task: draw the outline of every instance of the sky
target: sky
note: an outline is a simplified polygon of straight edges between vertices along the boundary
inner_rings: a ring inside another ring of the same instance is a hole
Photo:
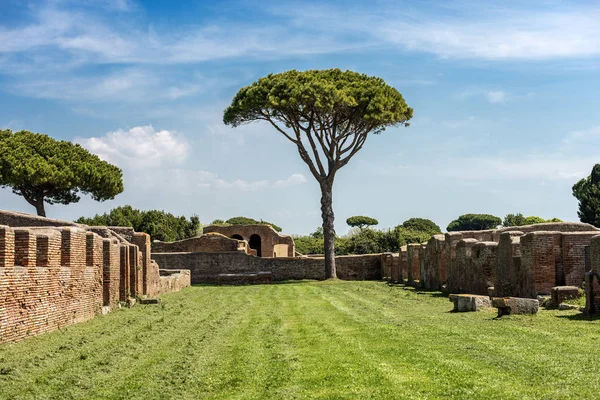
[[[378,219],[380,228],[393,227],[412,217],[430,218],[444,229],[450,221],[465,213],[488,213],[502,217],[511,212],[577,221],[577,201],[572,195],[572,184],[589,174],[594,164],[600,161],[600,97],[600,3],[593,1],[353,1],[212,1],[58,0],[44,1],[0,0],[0,128],[45,133],[57,139],[74,141],[123,170],[125,191],[109,202],[95,202],[87,195],[77,204],[47,206],[48,217],[70,219],[102,213],[125,203],[141,209],[160,209],[179,215],[198,215],[203,223],[240,215],[271,221],[290,234],[307,234],[321,225],[319,187],[293,145],[264,122],[233,128],[222,124],[223,111],[238,90],[265,75],[290,70],[341,68],[381,77],[401,92],[414,113],[410,126],[393,128],[369,137],[363,149],[336,176],[333,199],[338,235],[349,230],[344,221],[351,215],[367,215]],[[34,213],[33,207],[7,189],[0,189],[0,208]]]

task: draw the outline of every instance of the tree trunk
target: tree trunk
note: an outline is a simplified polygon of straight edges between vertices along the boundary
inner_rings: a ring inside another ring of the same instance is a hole
[[[323,223],[324,245],[325,269],[327,279],[333,279],[337,278],[335,262],[334,239],[335,241],[334,218],[334,214],[332,204],[332,193],[333,181],[329,182],[321,182],[321,207]]]
[[[37,199],[34,205],[36,209],[38,217],[39,216],[46,217],[44,202],[44,200],[42,197],[41,199]]]

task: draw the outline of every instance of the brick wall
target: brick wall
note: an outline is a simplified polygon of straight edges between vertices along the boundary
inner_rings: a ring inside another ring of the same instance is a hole
[[[458,241],[455,251],[455,259],[448,276],[448,284],[447,289],[449,293],[463,293],[467,292],[466,283],[467,285],[467,271],[472,271],[472,248],[478,241],[473,238],[468,238]]]
[[[400,255],[394,255],[390,253],[391,258],[391,263],[386,262],[382,262],[382,278],[384,279],[389,276],[391,282],[396,283],[401,280],[400,269]],[[383,271],[386,271],[388,268],[390,271],[389,275],[384,274]]]
[[[590,264],[591,262],[590,271],[585,272],[585,288],[586,300],[585,311],[587,315],[600,313],[600,286],[599,282],[600,278],[600,236],[594,236],[591,240],[589,250]],[[0,232],[0,238],[2,233]]]
[[[419,252],[420,244],[407,244],[407,275],[408,283],[411,284],[419,278],[420,273],[419,256]]]
[[[117,305],[119,301],[120,277],[121,272],[120,259],[120,245],[116,239],[103,238],[103,304],[106,306],[113,306]]]
[[[404,279],[408,277],[408,261],[407,246],[402,246],[399,253],[400,261],[400,280],[403,282]]]
[[[142,287],[141,289],[143,294],[148,294],[147,277],[147,272],[150,264],[151,256],[151,245],[150,236],[145,233],[139,233],[135,232],[132,238],[132,243],[137,246],[141,255],[142,262],[141,263],[141,275]]]
[[[442,284],[446,282],[446,265],[445,242],[445,235],[433,235],[428,242],[426,248],[426,260],[424,264],[424,277],[422,282],[422,286],[427,289],[437,290],[441,289]]]
[[[562,263],[560,270],[564,276],[564,282],[557,282],[558,285],[573,286],[582,287],[585,273],[590,270],[590,265],[586,265],[586,259],[585,248],[591,245],[592,237],[597,236],[597,232],[579,232],[575,233],[565,233],[561,234],[561,241]]]
[[[173,242],[168,242],[154,241],[152,244],[152,251],[157,253],[178,252],[217,252],[238,251],[239,248],[245,251],[247,244],[243,241],[233,239],[219,233],[209,233],[200,236]],[[274,252],[276,246],[285,246],[286,254],[287,257],[287,245],[274,245]]]
[[[146,294],[151,297],[156,297],[159,293],[160,281],[160,277],[159,266],[155,260],[151,260],[148,266],[146,280],[146,284],[147,290]],[[184,268],[176,268],[179,269],[189,269],[189,266]]]
[[[466,270],[465,277],[466,282],[464,286],[469,294],[488,295],[488,288],[494,286],[496,268],[498,243],[486,241],[487,242],[479,242],[473,245],[472,250],[473,261],[470,264],[470,269]]]
[[[82,227],[82,225],[69,221],[65,221],[42,217],[36,215],[25,213],[0,210],[0,225],[15,227],[60,227],[71,226]]]
[[[216,282],[216,274],[234,273],[271,272],[275,281],[287,280],[312,279],[318,280],[325,279],[325,272],[324,259],[308,257],[298,258],[263,258],[255,257],[239,252],[224,252],[222,253],[153,253],[152,258],[157,261],[161,269],[189,269],[191,273],[191,280],[192,284]],[[353,280],[381,280],[382,258],[387,262],[393,262],[392,256],[383,256],[379,254],[370,254],[368,255],[340,256],[336,257],[336,264],[337,274],[340,279]]]
[[[99,310],[102,304],[102,288],[101,271],[98,265],[86,265],[88,260],[93,260],[95,255],[87,255],[86,232],[76,228],[70,228],[52,231],[16,229],[0,226],[0,342],[18,340],[28,336],[35,335],[92,318]]]
[[[128,230],[121,231],[140,246],[128,242],[121,236],[104,227],[69,226],[56,228],[53,221],[46,222],[38,217],[15,216],[0,211],[5,220],[15,220],[19,223],[38,224],[29,228],[0,226],[0,342],[17,340],[92,318],[101,310],[102,306],[114,306],[132,296],[141,295],[145,288],[152,293],[163,293],[171,289],[175,290],[190,283],[184,272],[161,280],[157,264],[150,261],[150,243],[148,235],[133,233]],[[147,267],[147,282],[144,276],[144,263]]]
[[[295,245],[292,237],[287,235],[283,235],[274,230],[271,226],[265,225],[234,225],[232,226],[209,226],[203,228],[204,234],[213,233],[218,233],[230,238],[234,236],[239,236],[248,243],[252,243],[252,237],[256,236],[260,238],[260,243],[261,257],[269,258],[276,256],[274,246],[278,244],[283,244],[288,245],[288,257],[295,257]]]
[[[191,276],[189,270],[159,270],[159,279],[155,295],[160,295],[181,290],[182,289],[191,285]]]
[[[516,231],[505,232],[500,235],[496,254],[497,258],[494,287],[494,295],[500,297],[511,297],[509,296],[522,297],[514,294],[521,291],[517,273],[521,268],[521,243],[520,238],[524,232]]]

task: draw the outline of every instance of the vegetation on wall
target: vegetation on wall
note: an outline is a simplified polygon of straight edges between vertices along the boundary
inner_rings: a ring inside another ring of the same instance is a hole
[[[232,217],[227,220],[217,219],[213,220],[210,225],[219,226],[244,225],[252,225],[256,224],[265,225],[269,225],[278,232],[282,232],[282,228],[275,224],[267,221],[261,220],[257,220],[249,217],[240,216],[236,217]]]
[[[323,220],[325,266],[327,278],[336,278],[335,259],[335,239],[333,203],[333,185],[337,171],[347,164],[362,147],[370,133],[377,134],[392,126],[407,126],[414,113],[396,89],[387,85],[382,79],[354,72],[329,69],[330,70],[289,71],[277,74],[271,74],[239,90],[224,113],[223,122],[234,127],[257,121],[266,121],[293,144],[321,188],[321,212]]]
[[[549,219],[547,220],[543,218],[536,216],[529,216],[525,217],[520,212],[516,214],[508,214],[503,218],[502,226],[506,227],[517,226],[531,225],[541,223],[558,222],[562,222],[562,220],[555,218]]]
[[[77,144],[66,141],[58,141],[47,135],[25,131],[0,130],[0,187],[9,187],[17,195],[21,196],[30,204],[35,207],[39,216],[46,216],[45,204],[65,204],[75,203],[80,200],[79,193],[88,194],[96,201],[110,200],[123,191],[122,171],[117,167],[102,160]]]
[[[184,216],[176,216],[170,213],[158,210],[151,210],[147,211],[135,209],[128,205],[113,209],[107,213],[89,218],[81,217],[75,221],[86,225],[99,226],[114,226],[131,227],[138,232],[144,232],[150,235],[152,240],[158,240],[168,242],[194,237],[201,234],[202,228],[198,216],[194,215],[188,219]]]

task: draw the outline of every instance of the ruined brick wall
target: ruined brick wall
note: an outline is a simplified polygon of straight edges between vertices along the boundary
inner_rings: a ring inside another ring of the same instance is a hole
[[[452,277],[457,276],[452,274],[452,271],[456,257],[456,246],[459,241],[463,239],[463,236],[461,232],[449,232],[445,234],[445,241],[446,263],[446,283],[448,287],[455,287],[460,286],[455,282],[451,282]]]
[[[581,287],[585,277],[585,273],[591,269],[590,264],[586,265],[586,259],[589,260],[586,256],[586,247],[591,246],[592,238],[598,234],[598,232],[575,232],[573,233],[565,233],[561,234],[561,246],[562,264],[557,274],[559,279],[564,274],[563,282],[555,282],[559,285]]]
[[[160,286],[160,278],[159,265],[153,258],[148,265],[146,280],[146,286],[147,290],[145,294],[151,297],[155,297],[158,295]],[[186,267],[176,268],[179,269],[189,269],[187,266]],[[180,254],[178,253],[172,253],[175,254]],[[169,254],[168,252],[164,254]],[[191,254],[196,254],[195,252]]]
[[[449,293],[465,293],[468,291],[466,287],[468,280],[467,275],[467,271],[472,271],[473,269],[472,263],[473,259],[472,252],[472,248],[478,241],[473,238],[467,238],[458,241],[455,251],[455,259],[451,270],[449,271],[447,289]]]
[[[61,227],[70,226],[81,227],[85,226],[69,221],[65,221],[42,217],[35,215],[26,213],[0,210],[0,225],[15,227]]]
[[[424,287],[424,283],[426,271],[426,265],[430,263],[429,257],[429,253],[427,252],[427,248],[426,244],[422,244],[418,247],[419,267],[419,279],[420,287]]]
[[[422,283],[422,286],[427,289],[437,290],[441,289],[442,284],[446,282],[446,264],[445,241],[445,236],[441,234],[431,237],[426,246],[426,259],[424,263],[424,275]]]
[[[288,245],[288,257],[295,257],[295,245],[292,237],[287,235],[283,235],[274,230],[271,226],[265,225],[234,225],[232,226],[209,226],[204,228],[204,233],[219,233],[229,238],[236,237],[240,237],[251,245],[249,247],[256,247],[252,239],[254,235],[260,238],[260,256],[266,258],[276,257],[274,246],[278,244],[283,244]]]
[[[403,283],[405,276],[407,280],[408,278],[408,261],[407,246],[402,246],[399,253],[400,261],[400,279]]]
[[[488,288],[494,286],[495,279],[496,265],[497,260],[496,255],[498,243],[486,241],[484,242],[478,242],[473,245],[471,252],[473,259],[469,265],[470,269],[465,270],[465,287],[467,292],[471,294],[488,295]]]
[[[245,251],[247,248],[247,242],[235,239],[232,239],[224,235],[217,233],[210,233],[199,236],[174,242],[168,242],[154,241],[152,244],[152,251],[157,253],[180,252],[219,252],[236,251],[240,250]]]
[[[226,252],[222,253],[153,253],[152,258],[158,262],[161,269],[190,269],[192,284],[216,282],[216,274],[237,273],[271,272],[274,280],[278,281],[285,280],[313,279],[318,280],[325,279],[325,270],[324,259],[320,257],[284,258],[263,258],[255,257],[239,252]],[[341,256],[336,257],[336,264],[337,274],[340,279],[351,280],[378,280],[382,278],[382,254],[377,254]],[[384,262],[389,262],[388,257],[384,256]]]
[[[19,340],[28,336],[35,335],[92,318],[99,310],[102,305],[102,276],[97,254],[89,254],[87,236],[84,230],[76,228],[70,228],[55,230],[40,230],[14,229],[0,225],[0,342]],[[98,249],[97,239],[92,239],[92,249]]]
[[[589,249],[590,266],[590,270],[585,272],[585,292],[586,298],[585,313],[589,315],[600,313],[600,286],[599,282],[600,278],[600,235],[592,237]],[[0,255],[2,250],[0,247]]]
[[[392,283],[400,282],[401,278],[400,269],[400,254],[395,254],[389,253],[391,256],[391,262],[382,262],[382,275],[382,279],[386,279],[388,276]],[[383,272],[387,270],[388,268],[390,271],[389,275],[384,274]]]
[[[421,246],[421,244],[407,244],[407,275],[408,283],[411,284],[415,282],[419,277],[420,273],[419,254],[419,249]]]
[[[109,226],[111,227],[106,227],[106,228],[122,237],[122,238],[131,243],[133,242],[133,237],[135,234],[135,230],[131,227],[121,227]]]
[[[550,294],[551,290],[555,285],[556,278],[555,257],[554,253],[555,245],[555,235],[551,232],[533,232],[521,237],[521,271],[515,277],[521,284],[521,294],[517,297],[525,297],[534,298],[539,294]]]
[[[178,291],[182,289],[191,285],[191,276],[189,270],[159,270],[160,275],[155,295],[160,295],[164,294]]]
[[[120,243],[115,239],[103,238],[103,304],[106,306],[113,306],[117,305],[119,301],[120,275],[121,266],[120,261]]]
[[[564,233],[573,232],[589,232],[596,231],[600,234],[600,230],[592,225],[586,223],[574,222],[557,222],[555,223],[545,223],[530,225],[511,227],[501,228],[495,231],[493,235],[494,236],[493,241],[498,242],[501,234],[505,232],[510,232],[514,231],[526,233],[537,232],[543,232],[547,231],[552,232],[560,232]]]
[[[132,238],[132,243],[138,247],[141,259],[141,274],[140,278],[141,282],[141,290],[143,294],[148,294],[148,269],[150,265],[151,259],[151,247],[150,236],[145,233],[141,233],[135,232]]]
[[[501,234],[500,236],[496,254],[497,258],[494,287],[494,296],[501,297],[523,297],[513,294],[522,292],[521,285],[518,278],[521,268],[521,243],[520,238],[524,232],[516,231],[509,231]],[[526,287],[529,284],[525,282]]]

